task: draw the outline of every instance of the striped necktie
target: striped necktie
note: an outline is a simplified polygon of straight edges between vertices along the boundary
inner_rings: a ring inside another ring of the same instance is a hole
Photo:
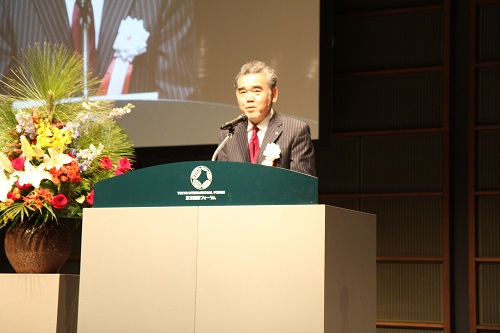
[[[259,143],[259,139],[257,133],[259,129],[256,125],[252,129],[252,135],[249,143],[249,147],[251,163],[256,164],[258,158],[260,147]]]

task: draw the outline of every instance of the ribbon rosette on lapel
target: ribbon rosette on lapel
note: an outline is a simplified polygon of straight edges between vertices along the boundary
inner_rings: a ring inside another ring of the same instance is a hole
[[[269,145],[268,143],[263,153],[264,157],[264,162],[263,160],[262,165],[271,166],[273,166],[274,162],[274,160],[278,159],[280,156],[281,151],[280,146],[274,143],[270,143]]]
[[[130,63],[134,60],[135,57],[147,51],[147,40],[149,37],[149,32],[145,30],[143,21],[129,16],[127,18],[121,21],[117,36],[113,45],[115,51],[114,56]]]
[[[132,71],[132,63],[135,57],[147,51],[147,40],[151,34],[145,29],[143,20],[128,16],[127,18],[121,21],[119,28],[118,33],[113,45],[114,53],[114,58],[101,85],[100,94],[107,95],[118,95],[128,93],[128,88]]]

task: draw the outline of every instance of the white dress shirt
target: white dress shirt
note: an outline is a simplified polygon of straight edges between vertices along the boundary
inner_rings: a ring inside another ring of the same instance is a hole
[[[259,139],[259,147],[262,145],[263,139],[267,130],[269,123],[270,119],[272,118],[274,114],[274,110],[272,108],[271,111],[267,116],[267,117],[263,119],[260,123],[256,125],[259,129],[260,130],[256,133]],[[247,127],[248,141],[249,143],[252,135],[252,128],[255,126],[249,121]]]

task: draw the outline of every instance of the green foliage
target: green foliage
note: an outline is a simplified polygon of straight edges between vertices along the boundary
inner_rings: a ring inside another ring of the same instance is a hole
[[[83,76],[83,62],[81,56],[62,45],[60,46],[47,43],[42,44],[36,43],[20,54],[21,58],[16,60],[16,66],[12,69],[10,74],[3,78],[2,83],[9,89],[9,94],[2,96],[2,100],[9,104],[20,101],[27,101],[44,102],[39,107],[39,116],[51,120],[57,111],[59,121],[69,121],[78,113],[78,109],[73,105],[64,103],[66,98],[81,96],[85,88]],[[92,96],[97,90],[98,81],[94,78],[88,81],[89,92]]]

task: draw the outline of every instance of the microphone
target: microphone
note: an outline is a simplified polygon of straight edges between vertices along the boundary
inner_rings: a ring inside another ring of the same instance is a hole
[[[225,123],[221,126],[221,130],[224,130],[232,128],[236,126],[240,123],[245,121],[249,118],[244,114],[241,114],[241,115],[234,119],[230,121]]]

